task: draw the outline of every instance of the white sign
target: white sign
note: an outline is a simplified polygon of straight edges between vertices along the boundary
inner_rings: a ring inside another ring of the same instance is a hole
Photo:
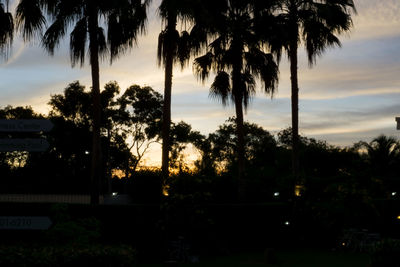
[[[0,139],[0,152],[22,151],[35,152],[42,152],[47,150],[49,146],[49,143],[44,139]]]
[[[48,120],[40,119],[13,120],[1,119],[0,122],[0,132],[38,132],[42,131],[46,132],[50,131],[53,127],[54,126],[52,122]]]
[[[47,230],[52,224],[52,223],[49,217],[41,216],[0,216],[0,230]]]

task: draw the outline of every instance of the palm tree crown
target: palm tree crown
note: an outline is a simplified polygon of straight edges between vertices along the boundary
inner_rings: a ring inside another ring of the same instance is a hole
[[[374,166],[376,172],[381,173],[381,174],[387,172],[389,168],[393,166],[397,161],[400,154],[400,145],[397,139],[393,137],[389,137],[384,135],[380,135],[372,140],[370,143],[362,142],[359,146],[363,147],[367,150],[369,162]]]
[[[314,64],[317,57],[322,55],[326,48],[333,46],[342,46],[338,35],[351,29],[352,25],[351,11],[355,11],[355,6],[353,0],[280,0],[280,8],[279,17],[281,21],[286,27],[287,36],[282,40],[286,40],[285,48],[289,51],[298,47],[302,41],[306,49],[310,65]],[[290,40],[296,41],[296,47],[291,47]]]
[[[41,36],[42,31],[46,25],[46,16],[51,19],[51,24],[46,30],[42,38],[42,44],[52,56],[55,50],[64,36],[68,33],[68,29],[73,26],[70,36],[70,48],[71,62],[74,67],[77,63],[84,64],[87,48],[90,53],[90,43],[95,42],[99,52],[99,56],[102,57],[109,53],[111,61],[127,49],[133,47],[137,40],[138,34],[145,32],[146,10],[150,0],[117,0],[113,1],[101,0],[96,1],[92,0],[20,0],[16,13],[17,22],[17,26],[22,32],[24,39],[28,41],[37,35]],[[101,25],[107,25],[107,35]],[[89,36],[93,34],[94,39]]]

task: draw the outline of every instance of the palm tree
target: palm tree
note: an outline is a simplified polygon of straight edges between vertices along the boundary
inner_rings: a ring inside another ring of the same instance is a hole
[[[367,150],[368,159],[373,168],[373,171],[381,175],[387,173],[395,164],[398,161],[400,153],[400,143],[396,138],[383,135],[379,135],[379,136],[373,139],[370,143],[362,142],[357,144],[358,148],[363,148]]]
[[[195,59],[194,64],[194,71],[200,80],[204,82],[208,77],[212,70],[216,75],[210,89],[210,95],[221,99],[223,105],[226,105],[230,99],[235,106],[237,130],[237,135],[238,189],[239,197],[243,199],[245,192],[245,182],[243,178],[245,165],[245,153],[243,109],[247,109],[251,96],[255,94],[256,82],[256,77],[262,81],[266,93],[273,95],[278,82],[278,67],[271,54],[266,52],[265,44],[260,40],[259,36],[255,31],[257,25],[254,17],[253,6],[247,1],[226,0],[225,10],[218,14],[213,28],[210,30],[214,39],[209,45],[206,54]]]
[[[361,141],[355,144],[354,147],[357,151],[363,151],[367,152],[364,159],[366,160],[370,169],[367,170],[372,179],[374,186],[374,190],[384,194],[398,190],[399,183],[398,182],[398,177],[400,154],[400,142],[396,138],[383,135],[379,135],[371,141],[369,143]]]
[[[14,24],[12,15],[11,14],[8,9],[8,0],[5,1],[6,7],[4,7],[3,1],[0,1],[0,52],[2,56],[7,57],[8,55],[8,50],[12,43],[13,39]]]
[[[195,21],[201,19],[204,9],[204,0],[163,0],[160,5],[158,10],[164,26],[164,28],[159,35],[157,57],[159,66],[164,68],[165,73],[164,84],[163,118],[162,129],[162,173],[163,181],[165,181],[169,175],[169,155],[171,147],[170,135],[171,127],[171,100],[172,88],[173,68],[174,64],[179,63],[182,69],[186,66],[190,58],[191,54],[196,54],[199,50],[202,42],[205,42],[205,39],[195,38],[201,30],[199,27],[193,26]],[[178,22],[192,26],[190,33],[185,30],[179,33],[176,26]]]
[[[276,37],[272,43],[273,47],[272,50],[276,51],[283,47],[287,53],[290,62],[291,86],[292,132],[292,166],[295,183],[299,183],[299,128],[298,109],[299,97],[298,74],[298,49],[301,43],[304,43],[308,57],[308,61],[310,66],[314,65],[317,57],[322,55],[325,50],[329,47],[342,45],[337,35],[349,31],[352,26],[352,22],[351,15],[352,11],[356,12],[353,0],[278,0],[279,8],[277,9],[276,26],[277,31],[275,31]]]
[[[109,51],[111,61],[121,53],[135,44],[138,34],[145,30],[146,12],[150,0],[116,0],[112,1],[102,0],[20,0],[16,11],[17,26],[22,32],[25,40],[29,40],[37,34],[40,34],[45,25],[45,11],[51,19],[51,24],[46,30],[42,38],[43,47],[52,55],[71,25],[74,25],[70,37],[70,52],[72,67],[78,63],[82,66],[85,60],[86,50],[88,49],[91,69],[93,106],[92,121],[93,138],[92,143],[91,192],[91,204],[99,204],[99,195],[101,175],[100,124],[101,116],[100,91],[99,59]],[[107,39],[101,24],[108,24],[108,29]]]

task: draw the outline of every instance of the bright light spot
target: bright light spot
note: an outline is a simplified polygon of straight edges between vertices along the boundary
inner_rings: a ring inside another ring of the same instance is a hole
[[[274,196],[277,197],[281,194],[278,192],[274,192]]]
[[[346,246],[346,242],[345,244],[343,241],[342,246]]]
[[[396,219],[400,220],[400,215],[396,217],[398,218]]]
[[[91,153],[89,151],[85,151],[85,154],[88,155]]]
[[[302,185],[296,185],[295,188],[295,196],[300,197],[302,194],[304,190],[304,186]]]
[[[397,194],[397,192],[392,192],[391,194],[392,196],[396,196]]]
[[[288,225],[289,227],[290,223],[289,221],[285,221],[284,223],[287,227]]]
[[[168,186],[164,186],[162,192],[163,195],[165,196],[169,196],[169,191],[168,193],[169,186],[167,185]]]
[[[112,192],[112,196],[117,196],[118,194],[118,192]]]

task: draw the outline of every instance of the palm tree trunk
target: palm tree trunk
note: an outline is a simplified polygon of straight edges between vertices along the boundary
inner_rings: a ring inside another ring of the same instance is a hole
[[[107,186],[106,193],[109,195],[111,195],[112,191],[112,178],[110,162],[110,157],[111,139],[111,127],[109,123],[107,126],[107,145],[104,157],[105,159],[105,167],[106,181],[105,181]]]
[[[290,61],[291,83],[291,98],[292,120],[292,172],[294,180],[294,186],[299,182],[299,132],[298,128],[299,122],[299,113],[298,109],[299,101],[298,75],[298,69],[297,71],[298,66],[297,49],[297,40],[293,39],[290,44],[290,49],[289,53]],[[293,191],[294,193],[294,187]]]
[[[171,102],[172,80],[173,71],[172,62],[172,56],[168,56],[166,60],[165,73],[164,98],[163,113],[162,136],[162,174],[164,181],[168,178],[169,174],[169,161],[170,141],[170,137],[171,115]]]
[[[237,145],[238,167],[238,175],[237,179],[238,185],[238,194],[239,200],[244,200],[246,196],[246,182],[244,177],[245,165],[245,150],[244,129],[243,106],[243,92],[240,91],[241,76],[242,64],[242,57],[237,57],[233,66],[232,75],[232,92],[234,96],[236,116],[237,138]],[[239,51],[243,50],[239,46],[236,46],[236,55],[241,55]]]
[[[246,182],[244,178],[245,162],[245,152],[244,129],[244,125],[243,110],[242,97],[238,96],[240,97],[235,97],[236,122],[238,143],[237,142],[238,164],[238,194],[239,200],[244,200],[246,196]]]
[[[176,23],[176,17],[172,16],[168,17],[167,34],[167,50],[165,62],[164,101],[163,106],[163,113],[162,136],[163,141],[162,144],[162,176],[161,187],[160,189],[162,194],[164,184],[167,180],[169,175],[169,154],[171,145],[170,142],[171,113],[171,97],[172,89],[173,67],[173,60],[174,40],[172,36],[175,31]]]
[[[95,205],[99,204],[100,189],[101,171],[101,155],[100,132],[101,110],[100,91],[99,78],[99,53],[97,37],[98,24],[97,15],[97,10],[91,8],[91,13],[89,17],[89,34],[90,42],[89,46],[90,52],[90,58],[92,81],[93,112],[93,123],[92,152],[91,179],[91,196],[90,200],[91,204]]]

